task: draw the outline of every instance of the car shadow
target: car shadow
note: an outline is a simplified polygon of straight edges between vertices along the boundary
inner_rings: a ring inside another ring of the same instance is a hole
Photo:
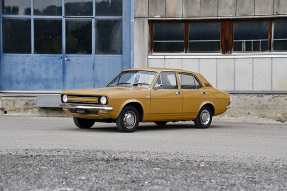
[[[193,123],[189,124],[175,123],[169,123],[166,125],[157,125],[150,123],[140,123],[136,131],[137,132],[156,131],[161,131],[180,130],[186,129],[203,130],[208,130],[206,129],[201,129],[196,127]],[[79,131],[92,132],[105,132],[112,133],[119,132],[119,131],[116,126],[115,123],[111,123],[111,124],[103,126],[96,126],[96,125],[90,129],[80,129],[76,128],[73,130],[77,131],[81,130]],[[222,126],[218,125],[214,124],[216,125],[212,125],[208,128],[222,128]]]

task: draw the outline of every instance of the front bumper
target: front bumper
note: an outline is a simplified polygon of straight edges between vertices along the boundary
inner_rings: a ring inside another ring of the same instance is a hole
[[[81,109],[96,110],[102,110],[111,111],[114,109],[111,107],[107,107],[95,106],[91,106],[77,105],[61,104],[59,106],[60,108],[75,109]]]

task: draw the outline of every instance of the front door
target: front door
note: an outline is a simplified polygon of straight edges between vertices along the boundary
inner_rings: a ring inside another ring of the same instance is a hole
[[[160,88],[151,90],[151,106],[150,119],[153,120],[174,120],[178,119],[181,115],[182,109],[182,93],[178,86],[177,80],[176,73],[172,73],[164,72],[165,73],[161,73],[157,81],[156,86],[158,85],[159,87]]]

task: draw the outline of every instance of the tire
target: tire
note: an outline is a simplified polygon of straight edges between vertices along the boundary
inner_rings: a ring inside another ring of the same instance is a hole
[[[90,128],[94,125],[95,121],[96,120],[89,119],[85,119],[81,118],[73,117],[74,122],[77,127],[81,129],[88,129]]]
[[[165,121],[158,121],[154,122],[154,123],[159,126],[163,126],[167,124],[167,122]]]
[[[212,119],[212,113],[210,108],[206,106],[203,106],[200,110],[198,114],[196,119],[194,121],[195,126],[198,128],[207,128],[211,125]]]
[[[116,124],[119,131],[126,132],[133,132],[137,129],[139,122],[139,113],[135,107],[131,106],[127,106],[123,108],[120,114],[116,120]]]

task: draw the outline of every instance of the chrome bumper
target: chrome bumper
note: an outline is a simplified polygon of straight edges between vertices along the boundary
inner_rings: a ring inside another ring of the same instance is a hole
[[[102,110],[111,111],[114,109],[111,107],[107,107],[91,106],[75,105],[64,104],[60,104],[59,106],[60,108],[75,109],[82,109],[97,110]]]

